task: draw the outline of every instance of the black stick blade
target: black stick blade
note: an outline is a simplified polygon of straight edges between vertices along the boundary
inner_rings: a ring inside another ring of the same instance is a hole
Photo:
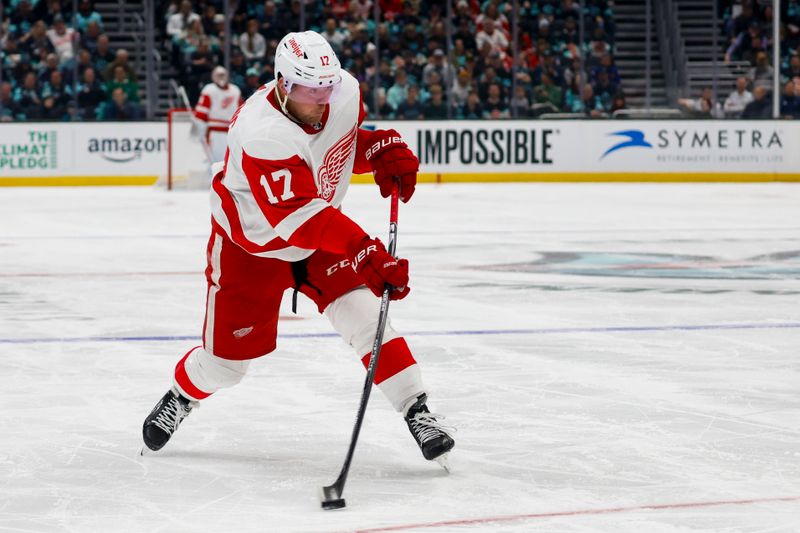
[[[340,509],[346,506],[345,500],[342,496],[340,489],[335,484],[330,486],[321,487],[320,493],[321,505],[323,510],[327,510]]]

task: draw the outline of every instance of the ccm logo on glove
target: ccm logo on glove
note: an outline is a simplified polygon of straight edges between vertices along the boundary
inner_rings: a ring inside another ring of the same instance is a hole
[[[380,297],[387,285],[391,287],[390,299],[397,300],[404,298],[409,292],[408,261],[404,259],[396,259],[389,254],[383,244],[377,239],[366,238],[351,244],[346,254],[352,267],[362,279],[364,283],[375,295]],[[332,267],[328,269],[329,276],[336,269]]]

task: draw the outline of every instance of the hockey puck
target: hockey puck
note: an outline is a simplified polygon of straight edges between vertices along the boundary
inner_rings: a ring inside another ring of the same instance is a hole
[[[322,510],[331,510],[344,508],[346,505],[344,498],[336,498],[338,499],[324,500],[321,502]]]

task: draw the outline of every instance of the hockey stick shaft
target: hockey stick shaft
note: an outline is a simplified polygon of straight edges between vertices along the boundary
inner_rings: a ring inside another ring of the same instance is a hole
[[[331,485],[322,488],[322,508],[334,508],[344,506],[342,494],[354,453],[370,395],[380,355],[388,314],[391,288],[387,285],[384,289],[381,300],[378,325],[372,348],[371,355],[363,390],[347,454],[341,471],[335,482]],[[390,225],[388,251],[390,255],[395,256],[396,249],[398,212],[400,190],[398,181],[395,180],[391,194]]]

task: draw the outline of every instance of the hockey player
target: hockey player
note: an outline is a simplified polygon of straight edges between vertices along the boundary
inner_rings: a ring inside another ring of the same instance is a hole
[[[260,88],[238,109],[231,122],[224,166],[214,177],[211,190],[212,230],[207,249],[207,304],[202,346],[190,349],[176,365],[172,387],[156,405],[143,424],[144,443],[154,451],[164,446],[193,407],[216,391],[237,384],[245,374],[251,360],[271,353],[276,347],[279,308],[283,292],[290,287],[310,297],[367,366],[378,321],[378,298],[386,284],[392,286],[391,299],[399,300],[408,295],[408,260],[392,258],[378,239],[369,237],[362,228],[339,210],[352,174],[372,172],[383,196],[389,196],[394,178],[401,181],[401,199],[407,203],[415,189],[418,160],[395,130],[370,131],[360,128],[364,113],[357,80],[341,68],[333,49],[320,34],[311,31],[289,34],[280,41],[275,56],[276,79]],[[387,323],[375,382],[404,420],[427,460],[439,458],[454,446],[453,439],[426,405],[427,397],[420,370],[405,340]]]
[[[194,110],[195,117],[203,126],[202,134],[210,149],[213,161],[210,163],[223,161],[227,145],[227,135],[229,122],[237,108],[242,104],[241,91],[236,85],[229,83],[228,74],[225,68],[218,65],[212,72],[212,82],[204,86]]]

